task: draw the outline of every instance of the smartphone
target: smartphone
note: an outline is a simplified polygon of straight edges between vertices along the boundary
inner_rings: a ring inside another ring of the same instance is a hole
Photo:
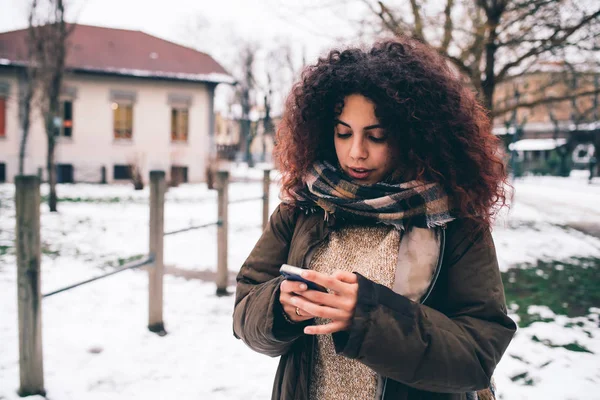
[[[280,268],[280,274],[288,280],[294,281],[303,282],[307,284],[308,289],[315,290],[323,292],[327,292],[326,288],[320,285],[306,279],[301,276],[302,268],[297,267],[286,264],[283,264]]]

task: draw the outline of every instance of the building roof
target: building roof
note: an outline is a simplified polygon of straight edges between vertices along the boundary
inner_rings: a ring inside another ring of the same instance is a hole
[[[566,144],[567,140],[563,138],[557,139],[525,139],[517,141],[513,143],[509,144],[509,149],[517,151],[537,151],[552,150],[558,147],[562,146]]]
[[[76,72],[87,72],[151,78],[234,84],[234,78],[216,61],[208,54],[152,36],[140,31],[126,30],[76,24],[69,26],[74,28],[69,38],[66,63],[67,68]],[[0,33],[0,65],[24,66],[27,62],[27,43],[28,33],[27,29]]]

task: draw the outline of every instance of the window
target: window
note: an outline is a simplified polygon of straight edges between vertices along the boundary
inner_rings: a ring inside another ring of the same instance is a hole
[[[0,183],[2,183],[6,182],[6,164],[4,163],[0,163]]]
[[[113,168],[113,179],[116,180],[128,180],[132,179],[132,175],[130,166],[128,165],[114,165]]]
[[[171,140],[174,141],[187,142],[188,138],[188,108],[172,108],[171,115]]]
[[[174,187],[181,183],[187,183],[188,181],[188,167],[184,166],[171,166],[171,183]]]
[[[116,102],[112,104],[113,114],[113,130],[115,139],[132,139],[133,125],[133,104],[116,103]]]
[[[60,183],[74,183],[74,179],[73,168],[72,164],[57,164],[56,169],[57,167],[57,182]]]
[[[0,96],[0,137],[5,137],[6,135],[6,97]]]
[[[73,121],[73,103],[70,99],[66,101],[62,102],[62,107],[61,111],[62,117],[62,126],[60,130],[60,135],[66,137],[72,137]]]

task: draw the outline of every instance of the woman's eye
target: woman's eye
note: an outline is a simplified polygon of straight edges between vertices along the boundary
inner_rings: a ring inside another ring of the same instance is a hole
[[[369,139],[375,143],[382,143],[386,142],[387,138],[385,136],[381,137],[378,137],[370,136]]]
[[[345,138],[349,138],[351,135],[351,133],[346,133],[338,132],[337,134],[338,138],[344,139]]]

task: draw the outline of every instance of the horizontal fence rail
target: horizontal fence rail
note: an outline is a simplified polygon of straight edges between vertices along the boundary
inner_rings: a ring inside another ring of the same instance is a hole
[[[17,250],[17,270],[19,329],[19,358],[20,386],[18,392],[19,396],[45,395],[44,381],[41,322],[43,299],[125,271],[147,266],[148,280],[148,329],[162,336],[166,335],[163,317],[164,237],[184,232],[216,226],[217,255],[216,290],[217,295],[229,295],[228,290],[228,205],[262,200],[263,229],[267,227],[269,212],[270,170],[264,170],[263,187],[263,196],[228,201],[229,193],[229,171],[215,171],[217,198],[205,197],[193,202],[202,203],[217,200],[217,221],[183,228],[164,233],[165,194],[167,189],[164,171],[150,171],[149,228],[149,244],[148,255],[144,255],[142,259],[130,262],[110,272],[41,295],[41,289],[40,190],[40,179],[36,176],[15,176],[15,191],[16,213],[15,242]],[[102,181],[105,182],[105,170],[102,171]]]
[[[218,226],[222,223],[219,221],[215,222],[213,222],[202,225],[195,226],[191,226],[186,228],[184,228],[177,230],[164,233],[164,236],[172,235],[175,234],[204,228],[214,226]]]
[[[64,292],[83,285],[92,282],[111,276],[124,271],[133,269],[141,267],[150,264],[154,262],[154,257],[148,256],[146,258],[126,264],[122,267],[114,271],[83,281],[54,291],[46,294],[42,294],[42,298],[46,298],[59,293]]]

